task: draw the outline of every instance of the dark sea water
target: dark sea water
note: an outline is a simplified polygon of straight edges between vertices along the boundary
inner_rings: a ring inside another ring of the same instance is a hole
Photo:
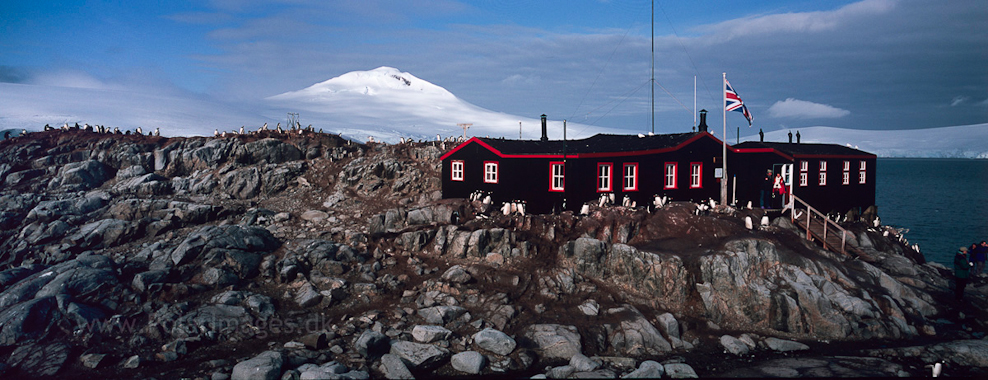
[[[954,159],[878,159],[876,204],[883,224],[908,229],[905,237],[912,244],[917,244],[928,261],[938,262],[951,267],[953,256],[960,246],[968,246],[972,243],[988,239],[988,160]]]

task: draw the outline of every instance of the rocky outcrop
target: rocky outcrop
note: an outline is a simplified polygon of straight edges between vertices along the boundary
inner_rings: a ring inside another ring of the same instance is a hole
[[[397,378],[459,376],[578,378],[641,378],[713,376],[917,376],[929,373],[918,365],[944,362],[952,375],[981,376],[988,371],[983,359],[984,310],[949,301],[949,271],[903,245],[895,228],[845,224],[854,235],[850,243],[873,258],[867,262],[828,252],[794,234],[785,217],[757,229],[744,229],[744,216],[762,217],[762,211],[720,207],[704,214],[691,204],[673,202],[653,210],[619,207],[592,207],[589,215],[503,215],[481,201],[441,200],[437,144],[359,145],[328,134],[264,132],[217,138],[104,137],[80,132],[44,132],[0,144],[0,377],[62,376],[70,366],[81,377],[344,378]],[[988,298],[988,285],[976,277],[967,297],[978,305]]]

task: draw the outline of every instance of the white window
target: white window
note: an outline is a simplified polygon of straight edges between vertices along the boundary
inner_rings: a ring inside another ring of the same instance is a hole
[[[612,163],[598,163],[598,183],[597,190],[600,192],[607,192],[612,190]]]
[[[827,180],[827,161],[825,161],[821,160],[819,164],[820,169],[819,174],[819,186],[826,186]]]
[[[808,186],[808,161],[800,161],[800,171],[799,184],[802,188]]]
[[[842,182],[843,185],[849,185],[850,181],[850,161],[843,161]]]
[[[451,161],[451,181],[464,181],[464,161],[460,160]]]
[[[865,184],[866,182],[866,161],[863,160],[859,162],[859,184]]]
[[[563,162],[550,162],[551,173],[550,186],[550,191],[564,191],[565,179],[565,168]]]
[[[484,183],[498,183],[498,162],[494,161],[489,161],[484,163]]]
[[[630,191],[637,191],[638,189],[637,172],[638,174],[638,163],[625,163],[623,171],[623,190]]]
[[[665,165],[665,178],[664,189],[673,189],[677,188],[676,178],[677,172],[677,163],[671,162],[673,163],[667,162]]]
[[[691,167],[690,188],[702,188],[702,162],[695,162],[691,163]]]

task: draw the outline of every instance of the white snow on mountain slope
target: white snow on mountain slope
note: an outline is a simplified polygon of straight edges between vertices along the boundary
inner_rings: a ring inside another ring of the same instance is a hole
[[[988,123],[982,124],[910,130],[858,130],[819,126],[775,131],[765,133],[765,141],[786,142],[790,131],[794,134],[793,141],[796,141],[795,135],[798,130],[803,143],[832,143],[854,147],[884,157],[939,158],[973,158],[988,159]],[[756,135],[743,136],[741,141],[759,141]]]
[[[215,129],[230,131],[237,130],[243,125],[262,124],[267,121],[263,116],[220,102],[177,95],[169,95],[146,91],[130,91],[118,89],[104,89],[6,83],[0,83],[0,129],[39,131],[46,124],[56,127],[69,123],[98,125],[125,130],[141,127],[145,131],[151,131],[159,127],[163,136],[195,136],[212,135]]]
[[[463,130],[458,124],[472,124],[467,132],[467,136],[482,136],[518,138],[520,121],[522,125],[522,139],[537,139],[541,137],[541,121],[536,117],[524,117],[491,111],[463,101],[441,87],[391,67],[380,67],[374,70],[351,72],[300,90],[269,97],[270,104],[286,109],[297,109],[305,120],[315,120],[327,129],[360,139],[369,136],[395,142],[400,137],[410,137],[418,139],[434,139],[437,134],[444,136],[462,136]],[[567,138],[582,138],[598,133],[629,133],[629,131],[567,123]],[[550,139],[562,139],[562,122],[549,121],[548,134]]]

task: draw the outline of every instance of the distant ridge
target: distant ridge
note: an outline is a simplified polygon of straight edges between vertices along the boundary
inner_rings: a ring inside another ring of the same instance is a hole
[[[887,158],[967,158],[988,159],[988,136],[988,123],[971,125],[907,130],[861,130],[819,126],[765,132],[765,141],[788,142],[788,133],[800,133],[802,143],[831,143],[851,146]],[[758,141],[758,135],[742,136],[742,141]],[[793,143],[797,139],[793,135]]]

